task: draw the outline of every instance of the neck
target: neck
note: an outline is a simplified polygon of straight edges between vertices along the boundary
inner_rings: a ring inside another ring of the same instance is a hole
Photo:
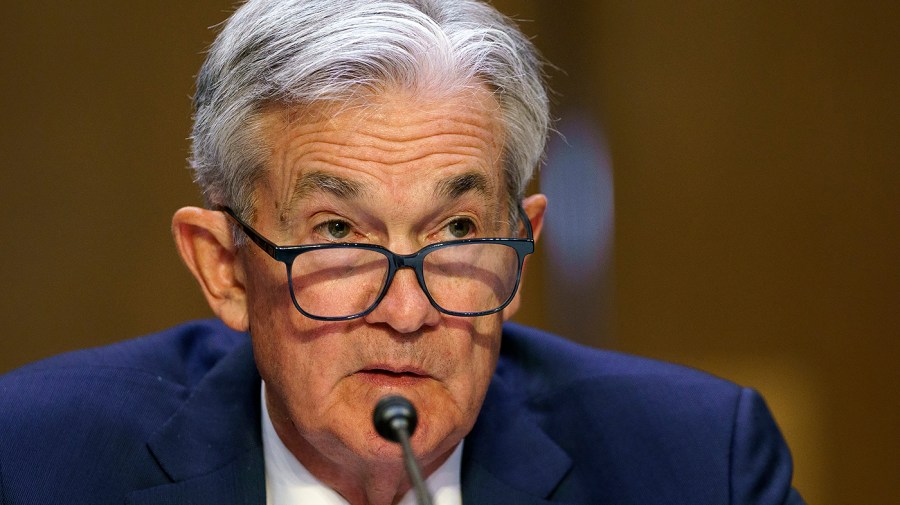
[[[316,478],[339,494],[352,505],[395,505],[412,488],[403,461],[399,445],[384,441],[385,454],[373,454],[368,457],[361,456],[334,440],[308,439],[296,430],[293,424],[286,419],[279,420],[272,418],[272,424],[277,435],[285,446],[304,467]],[[443,451],[436,451],[436,457],[426,457],[421,461],[424,479],[430,476],[452,455],[456,444]]]

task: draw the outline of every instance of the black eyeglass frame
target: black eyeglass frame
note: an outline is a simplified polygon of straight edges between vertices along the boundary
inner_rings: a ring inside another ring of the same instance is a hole
[[[290,296],[295,307],[300,313],[309,318],[322,321],[345,321],[362,317],[373,311],[386,295],[397,271],[403,268],[412,268],[415,272],[418,283],[432,306],[439,311],[449,315],[463,317],[477,317],[496,313],[504,309],[514,298],[520,285],[525,257],[534,252],[533,232],[530,221],[524,209],[520,203],[518,210],[526,231],[526,238],[476,238],[445,241],[427,245],[415,253],[404,255],[395,253],[384,247],[376,244],[356,243],[329,243],[288,246],[278,246],[263,236],[252,227],[237,216],[229,206],[214,206],[213,210],[220,211],[231,217],[248,237],[269,256],[286,266]],[[297,257],[306,252],[333,248],[348,248],[370,250],[383,254],[388,260],[388,271],[381,291],[373,303],[365,310],[352,315],[331,317],[313,315],[304,310],[297,301],[293,286],[292,265]],[[502,244],[512,248],[517,254],[517,273],[515,285],[508,298],[498,307],[492,310],[473,312],[460,312],[448,310],[437,304],[427,288],[424,277],[424,257],[432,251],[448,247],[472,243]]]

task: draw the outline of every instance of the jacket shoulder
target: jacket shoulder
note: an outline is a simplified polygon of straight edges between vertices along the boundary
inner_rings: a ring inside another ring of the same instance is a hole
[[[539,396],[595,383],[609,383],[618,388],[628,385],[635,387],[685,387],[709,389],[711,393],[738,395],[740,387],[728,381],[699,370],[684,366],[619,352],[588,347],[540,330],[516,324],[506,323],[504,329],[498,373],[525,386],[527,395]]]
[[[762,398],[755,391],[695,369],[636,356],[585,347],[541,331],[517,325],[505,325],[493,399],[496,418],[527,417],[572,459],[571,471],[557,490],[558,496],[572,498],[574,502],[593,502],[587,497],[597,492],[620,497],[642,497],[637,502],[648,503],[660,497],[669,497],[668,503],[802,503],[791,487],[792,460],[783,439]]]
[[[695,444],[691,437],[697,437],[695,448],[707,447],[711,452],[727,454],[733,425],[743,388],[733,383],[692,368],[612,351],[589,348],[539,330],[508,324],[504,329],[500,360],[495,378],[498,390],[508,403],[536,416],[537,421],[563,441],[575,433],[588,437],[602,438],[602,444],[626,451],[634,449],[636,444],[645,444],[647,450],[682,444]],[[681,447],[671,447],[676,453]]]
[[[189,386],[195,384],[215,363],[247,338],[246,334],[231,330],[220,321],[211,319],[192,321],[161,331],[109,345],[68,352],[29,364],[0,376],[0,387],[10,381],[40,381],[42,377],[79,370],[88,371],[117,370],[121,373],[139,375],[144,374],[154,376],[161,380]]]
[[[19,424],[30,433],[38,433],[37,426],[57,424],[93,420],[94,425],[105,419],[124,428],[127,419],[137,418],[133,412],[141,412],[146,416],[153,410],[162,410],[161,415],[170,415],[170,406],[181,402],[218,361],[247,339],[246,335],[230,330],[220,322],[206,320],[186,323],[167,330],[111,345],[66,353],[24,366],[0,377],[0,423],[10,432]]]
[[[146,441],[182,406],[197,384],[223,358],[247,340],[246,335],[227,329],[222,323],[214,321],[195,321],[153,334],[111,345],[67,353],[30,364],[0,376],[0,492],[42,486],[35,478],[49,478],[55,483],[41,492],[49,493],[66,492],[73,496],[91,495],[108,496],[116,489],[166,481],[165,476],[148,452]]]

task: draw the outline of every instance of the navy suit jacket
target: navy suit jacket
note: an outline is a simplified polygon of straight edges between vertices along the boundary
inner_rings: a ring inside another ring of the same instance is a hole
[[[791,486],[792,462],[780,432],[757,393],[693,370],[626,355],[582,347],[534,329],[508,324],[504,329],[500,361],[474,429],[466,439],[461,470],[464,504],[786,504],[803,503]],[[66,354],[18,369],[0,378],[0,504],[265,504],[265,486],[260,424],[260,383],[248,337],[214,321],[200,321],[120,344]]]

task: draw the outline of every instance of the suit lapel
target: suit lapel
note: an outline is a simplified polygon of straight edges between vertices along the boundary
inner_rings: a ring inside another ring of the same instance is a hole
[[[472,463],[464,469],[463,492],[463,504],[505,504],[528,505],[548,505],[554,502],[539,495],[532,494],[519,488],[511,486],[506,482],[498,478],[478,463]]]
[[[265,505],[264,467],[261,451],[256,452],[250,451],[208,474],[192,477],[184,480],[131,493],[126,500],[127,505],[147,505],[163,503],[173,505],[196,505],[200,504],[231,505]]]
[[[513,382],[504,377],[501,369],[493,379],[476,425],[465,441],[462,468],[463,502],[475,504],[486,503],[546,504],[571,467],[572,462],[567,453],[548,437],[540,425],[538,416],[521,404],[520,395],[515,394]]]
[[[173,483],[139,491],[130,495],[127,504],[172,503],[261,504],[265,502],[264,470],[260,422],[260,381],[253,358],[251,345],[248,340],[222,359],[198,385],[185,403],[148,442],[149,449]]]

